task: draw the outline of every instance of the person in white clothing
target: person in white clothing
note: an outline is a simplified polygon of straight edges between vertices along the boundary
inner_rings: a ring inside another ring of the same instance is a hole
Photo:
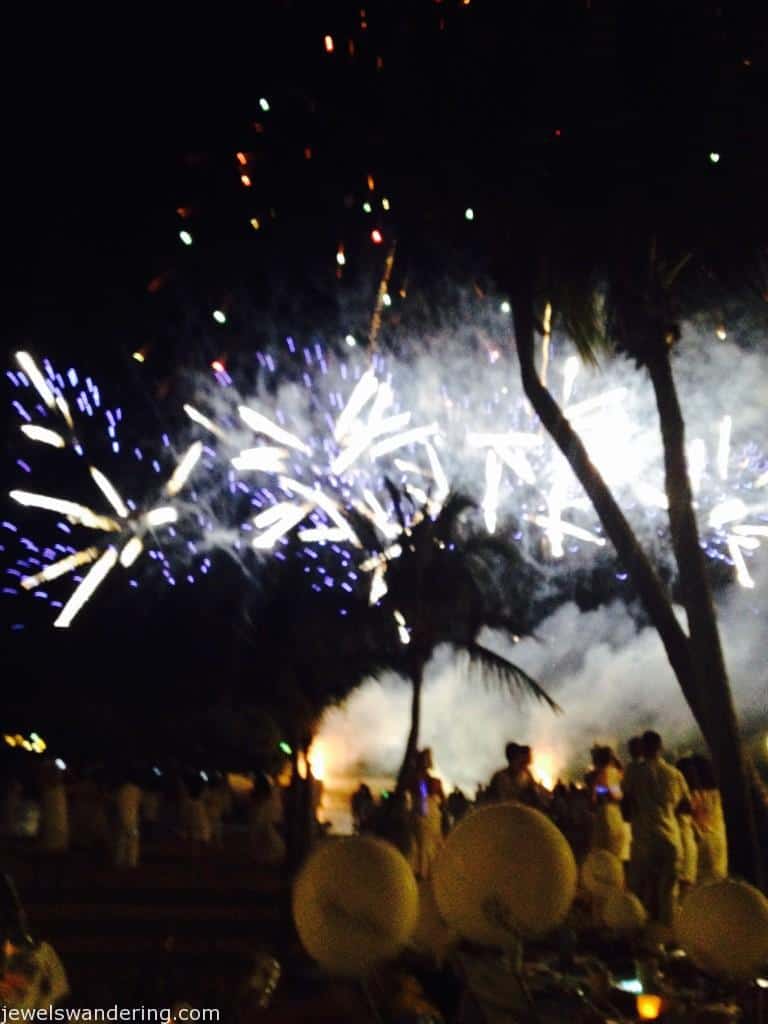
[[[441,781],[432,775],[433,763],[431,750],[427,748],[417,753],[417,788],[418,799],[414,805],[413,824],[415,862],[413,866],[417,878],[424,879],[429,877],[432,865],[442,843],[442,809],[444,801],[444,794]]]
[[[249,805],[248,823],[251,854],[256,862],[263,865],[280,864],[284,861],[286,853],[285,843],[277,827],[283,820],[281,795],[279,789],[266,774],[258,774],[255,779]]]
[[[225,777],[217,773],[206,788],[203,795],[203,800],[208,818],[212,843],[220,847],[223,842],[223,818],[231,810],[231,795]]]
[[[140,812],[142,797],[142,791],[138,784],[130,778],[127,778],[118,785],[115,795],[117,818],[117,836],[115,848],[115,866],[126,867],[134,868],[138,866],[140,850]]]
[[[644,763],[624,783],[624,792],[627,799],[633,832],[630,879],[635,892],[644,903],[651,918],[668,927],[672,926],[677,900],[679,880],[684,869],[684,849],[678,814],[690,806],[690,793],[682,773],[662,757],[662,741],[658,733],[648,730],[643,736]]]
[[[592,749],[593,769],[588,775],[591,804],[594,810],[593,826],[591,840],[591,849],[596,850],[604,849],[612,853],[621,860],[625,859],[626,833],[625,824],[621,812],[622,788],[622,770],[619,762],[611,748],[607,746],[597,746]]]
[[[699,857],[698,862],[698,883],[703,883],[722,880],[728,876],[728,854],[726,830],[721,797],[710,761],[704,757],[693,757],[693,780],[689,782],[692,806],[698,844]]]
[[[684,899],[686,892],[697,883],[698,875],[698,848],[695,823],[693,816],[693,806],[691,802],[683,801],[678,811],[678,819],[680,827],[683,853],[681,870],[679,875],[680,893],[680,900]],[[693,779],[694,775],[693,758],[688,757],[680,759],[677,763],[677,767],[682,773],[690,792],[692,801],[693,797]]]
[[[47,762],[42,766],[41,781],[41,803],[40,846],[47,852],[66,852],[69,847],[70,832],[67,795],[62,771],[53,762]]]

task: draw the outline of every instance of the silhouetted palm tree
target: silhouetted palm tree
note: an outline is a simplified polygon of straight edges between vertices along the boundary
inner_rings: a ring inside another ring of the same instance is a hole
[[[429,514],[429,505],[419,509],[411,503],[411,515],[406,515],[407,499],[390,483],[389,489],[402,532],[397,547],[400,553],[387,559],[383,552],[392,547],[392,541],[379,538],[374,528],[358,521],[356,530],[365,545],[386,563],[386,593],[378,603],[380,646],[392,668],[410,681],[412,689],[410,728],[398,781],[400,786],[418,748],[421,719],[421,699],[425,669],[439,645],[446,644],[468,656],[470,666],[509,690],[533,696],[556,710],[557,705],[522,668],[483,645],[479,637],[487,627],[515,639],[530,629],[529,613],[534,587],[531,574],[514,548],[484,533],[475,533],[461,522],[464,515],[475,503],[461,494],[450,494],[434,517]]]
[[[710,254],[717,248],[683,222],[667,232],[663,245],[651,237],[652,223],[624,209],[607,214],[580,235],[580,246],[563,238],[552,259],[534,244],[510,274],[516,346],[525,395],[586,490],[658,633],[685,697],[709,747],[724,797],[733,871],[759,881],[763,869],[757,843],[750,781],[755,772],[743,749],[720,640],[711,588],[700,541],[686,459],[684,422],[673,375],[672,356],[681,320],[688,314],[714,312],[727,287]],[[574,429],[539,376],[535,360],[535,335],[540,323],[538,316],[548,298],[559,309],[560,321],[586,360],[593,361],[612,344],[649,374],[659,414],[664,453],[671,542],[677,563],[680,595],[688,620],[687,633],[674,614],[672,599]]]

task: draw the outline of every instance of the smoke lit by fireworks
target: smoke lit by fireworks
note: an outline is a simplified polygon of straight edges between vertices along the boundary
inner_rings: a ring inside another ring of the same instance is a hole
[[[287,337],[283,354],[256,352],[258,376],[238,388],[223,366],[215,368],[216,387],[204,387],[185,408],[192,435],[173,468],[133,448],[134,460],[151,462],[154,474],[169,473],[167,481],[135,501],[121,495],[121,472],[91,463],[81,438],[102,417],[115,463],[125,457],[118,436],[123,410],[103,408],[98,386],[72,369],[62,376],[46,359],[40,368],[26,352],[17,354],[19,369],[8,372],[23,438],[37,448],[72,453],[87,465],[94,501],[87,505],[41,480],[35,489],[17,488],[10,495],[18,505],[50,511],[63,534],[79,528],[90,532],[82,548],[59,541],[42,547],[22,537],[23,557],[5,571],[17,580],[5,593],[32,590],[88,566],[66,604],[50,601],[61,609],[55,624],[66,627],[114,567],[131,568],[145,548],[170,584],[186,573],[199,554],[224,546],[268,557],[282,557],[290,538],[297,538],[313,589],[336,588],[351,595],[363,586],[374,604],[386,593],[386,565],[401,553],[402,533],[421,514],[437,515],[452,485],[474,496],[486,531],[511,534],[526,556],[559,571],[607,546],[598,519],[568,466],[519,394],[514,370],[493,351],[488,359],[474,354],[477,380],[469,388],[467,378],[446,360],[440,371],[375,353],[369,361],[339,358],[319,343],[304,347]],[[636,409],[636,391],[612,385],[599,389],[573,356],[558,361],[547,345],[549,384],[635,526],[663,553],[668,529],[658,433]],[[735,443],[732,418],[725,414],[688,442],[689,467],[707,554],[730,565],[741,586],[752,587],[749,559],[768,535],[768,463],[756,444]],[[411,521],[401,522],[388,486],[390,482],[412,499]],[[368,519],[381,539],[380,550],[370,550],[359,535],[360,516]],[[195,487],[191,514],[182,493],[193,470]],[[19,458],[18,467],[31,474],[29,462]],[[5,521],[5,529],[18,534],[18,525]],[[211,565],[207,555],[199,565],[204,573]]]

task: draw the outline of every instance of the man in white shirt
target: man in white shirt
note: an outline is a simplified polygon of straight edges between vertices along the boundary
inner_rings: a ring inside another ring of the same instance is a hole
[[[690,804],[690,793],[682,773],[663,758],[661,738],[657,732],[647,731],[642,738],[644,762],[624,780],[624,791],[632,826],[632,847],[629,877],[635,892],[645,904],[650,916],[665,925],[672,926],[677,896],[678,882],[683,860],[683,845],[678,816],[679,809]]]

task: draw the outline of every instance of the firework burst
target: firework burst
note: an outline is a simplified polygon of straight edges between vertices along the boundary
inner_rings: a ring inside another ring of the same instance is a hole
[[[47,563],[35,571],[24,573],[16,567],[22,590],[31,591],[86,566],[90,566],[63,607],[53,624],[60,628],[67,628],[115,567],[131,568],[145,549],[149,537],[155,537],[157,529],[177,523],[179,516],[176,501],[202,455],[203,445],[196,441],[186,451],[153,501],[139,505],[130,500],[125,500],[116,486],[104,472],[93,464],[88,465],[89,478],[110,510],[106,514],[72,499],[19,489],[10,491],[10,498],[23,507],[43,510],[60,517],[67,532],[73,525],[96,533],[93,542],[79,549],[61,545],[42,551]],[[21,431],[30,442],[60,450],[71,448],[77,455],[85,458],[85,450],[78,438],[70,404],[64,394],[65,380],[46,360],[45,375],[27,352],[18,352],[16,358],[21,372],[10,377],[16,386],[32,388],[43,402],[36,405],[36,413],[44,418],[52,414],[62,421],[58,429],[34,423],[25,406],[18,399],[12,403],[23,420]],[[98,388],[87,378],[85,389],[78,391],[76,407],[91,417],[101,404]],[[118,453],[117,427],[123,412],[107,410],[105,415],[114,453]],[[28,542],[24,569],[41,562],[29,552],[36,545]],[[72,388],[78,388],[77,371],[70,370],[66,379]],[[59,550],[63,557],[56,557],[53,550]]]
[[[166,484],[155,483],[137,503],[123,497],[110,474],[87,457],[78,434],[88,419],[102,414],[112,452],[120,454],[121,409],[103,409],[97,386],[88,377],[81,386],[74,369],[61,376],[46,360],[41,370],[25,352],[18,355],[19,370],[7,373],[17,390],[13,401],[26,442],[49,451],[72,451],[88,465],[90,482],[102,505],[20,488],[10,495],[17,503],[56,514],[61,528],[81,527],[94,535],[80,548],[58,543],[40,552],[30,541],[14,569],[22,590],[37,590],[42,584],[89,567],[56,622],[66,626],[115,566],[130,567],[147,550],[169,583],[201,553],[225,547],[238,552],[281,558],[294,537],[313,590],[338,587],[352,595],[368,575],[368,598],[375,604],[386,592],[387,565],[402,552],[403,534],[425,513],[436,517],[452,485],[476,497],[486,530],[513,536],[523,553],[556,574],[585,563],[607,544],[593,510],[566,463],[519,394],[514,372],[493,350],[484,362],[475,352],[460,362],[399,361],[376,352],[369,362],[332,356],[319,342],[302,348],[288,337],[285,354],[256,352],[259,375],[254,391],[241,393],[223,368],[216,369],[217,384],[183,409],[201,434],[171,468],[151,459],[154,474],[168,473]],[[605,385],[598,389],[573,356],[559,360],[554,342],[549,351],[549,384],[641,537],[661,559],[669,559],[668,526],[659,437],[640,387]],[[730,415],[693,422],[687,458],[707,556],[728,566],[743,587],[753,586],[748,562],[768,535],[768,463],[759,445],[739,440]],[[413,499],[401,516],[393,497],[393,487]],[[195,490],[187,503],[181,493],[196,465]],[[381,542],[372,549],[372,531],[360,531],[363,519],[372,523]],[[179,542],[169,557],[156,537]]]

